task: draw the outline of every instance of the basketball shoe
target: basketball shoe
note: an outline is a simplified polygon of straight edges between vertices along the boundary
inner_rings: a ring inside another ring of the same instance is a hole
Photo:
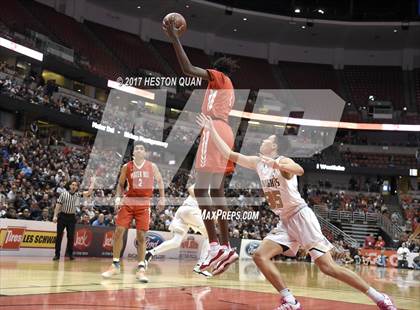
[[[230,265],[236,261],[239,257],[235,250],[236,249],[228,248],[224,251],[228,253],[227,257],[223,260],[219,261],[215,266],[215,267],[212,272],[213,275],[218,275],[226,271]]]
[[[280,301],[280,306],[279,306],[273,310],[301,310],[303,309],[300,304],[296,299],[294,304],[287,302],[283,297]]]
[[[106,272],[102,273],[102,277],[106,278],[110,278],[116,275],[120,274],[120,265],[118,264],[112,263],[112,264],[108,270]]]
[[[388,295],[384,294],[383,295],[385,298],[377,303],[378,308],[382,310],[397,310],[397,309],[393,302]]]

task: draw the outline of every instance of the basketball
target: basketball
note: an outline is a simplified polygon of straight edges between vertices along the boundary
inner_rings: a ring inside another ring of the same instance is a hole
[[[169,25],[170,21],[173,20],[174,20],[175,25],[178,30],[181,26],[182,28],[180,32],[181,35],[185,32],[187,28],[187,24],[185,19],[181,14],[173,12],[168,14],[164,17],[162,22],[164,26],[165,25]]]

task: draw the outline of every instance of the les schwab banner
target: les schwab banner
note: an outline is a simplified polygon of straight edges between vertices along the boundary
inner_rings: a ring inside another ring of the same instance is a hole
[[[23,256],[53,256],[55,247],[56,235],[56,224],[49,222],[45,222],[5,219],[0,219],[0,255]],[[94,257],[112,257],[112,251],[114,227],[96,227],[80,225],[76,225],[73,250],[75,256]],[[167,258],[183,258],[198,259],[200,250],[204,240],[203,236],[188,234],[182,243],[180,249],[169,251],[161,256]],[[124,257],[135,258],[137,254],[137,246],[136,233],[134,229],[129,229],[124,238],[123,248],[122,252]],[[146,240],[148,250],[171,238],[172,234],[169,232],[149,231]],[[65,254],[67,238],[65,231],[61,248],[61,255]]]

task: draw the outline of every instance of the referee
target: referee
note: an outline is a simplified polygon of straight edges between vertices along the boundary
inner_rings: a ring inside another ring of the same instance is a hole
[[[71,190],[62,192],[58,198],[54,213],[53,222],[57,224],[57,234],[55,248],[55,255],[53,258],[54,261],[59,260],[60,256],[61,245],[63,236],[64,229],[68,230],[67,231],[67,248],[66,252],[70,260],[74,260],[73,253],[73,247],[75,230],[76,218],[76,209],[80,204],[80,194],[78,191],[79,183],[75,180],[71,182],[69,188]],[[92,194],[94,182],[94,179],[92,179],[91,184],[88,191],[82,192],[83,197],[88,197]]]

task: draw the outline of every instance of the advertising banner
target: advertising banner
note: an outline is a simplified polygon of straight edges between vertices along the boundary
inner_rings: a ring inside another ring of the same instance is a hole
[[[0,255],[17,256],[53,256],[54,252],[56,237],[56,224],[50,222],[32,221],[8,219],[0,219]]]
[[[256,251],[259,246],[261,242],[261,240],[243,239],[242,240],[240,250],[240,259],[252,259],[252,254]]]
[[[398,263],[397,252],[393,250],[385,250],[383,255],[387,256],[387,266],[385,267],[397,267]],[[371,249],[362,249],[361,252],[363,256],[368,256],[370,259],[371,265],[376,265],[377,257],[381,254],[381,250]],[[413,268],[413,261],[415,257],[419,255],[419,253],[411,253],[407,255],[408,266],[409,268]]]

